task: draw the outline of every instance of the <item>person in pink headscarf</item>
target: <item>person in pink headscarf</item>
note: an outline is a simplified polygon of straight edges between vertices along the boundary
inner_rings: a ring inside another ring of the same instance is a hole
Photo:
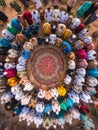
[[[85,50],[83,49],[81,49],[77,51],[77,55],[79,59],[86,59],[87,55]]]

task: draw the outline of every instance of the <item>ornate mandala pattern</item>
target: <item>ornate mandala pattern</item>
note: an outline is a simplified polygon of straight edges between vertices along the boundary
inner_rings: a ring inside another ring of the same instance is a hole
[[[27,67],[28,65],[27,69],[30,77],[34,77],[33,78],[33,81],[32,78],[31,79],[32,82],[34,83],[35,80],[35,84],[39,84],[39,86],[44,85],[46,85],[47,89],[49,86],[49,88],[51,87],[55,87],[56,84],[60,84],[62,80],[63,81],[64,80],[66,67],[65,60],[66,62],[66,57],[62,52],[60,49],[60,48],[53,46],[50,45],[46,46],[36,46],[34,50],[31,54],[29,61],[28,59]],[[58,82],[58,80],[60,77],[60,82]]]

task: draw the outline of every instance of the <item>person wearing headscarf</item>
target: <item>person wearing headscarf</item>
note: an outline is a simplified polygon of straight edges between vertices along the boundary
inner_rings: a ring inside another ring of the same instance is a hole
[[[29,11],[26,11],[25,13],[24,11],[23,18],[27,21],[28,25],[32,25],[33,24],[32,15]]]

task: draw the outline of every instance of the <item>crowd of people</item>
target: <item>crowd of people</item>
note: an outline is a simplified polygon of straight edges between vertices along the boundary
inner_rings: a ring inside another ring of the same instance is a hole
[[[43,10],[42,6],[42,2],[39,0],[35,0],[36,4],[36,9],[31,12],[27,11],[20,15],[21,9],[17,10],[13,7],[19,14],[18,14],[17,18],[13,18],[4,30],[2,30],[2,36],[0,39],[0,94],[2,94],[1,99],[1,104],[4,104],[4,108],[8,111],[12,111],[12,116],[19,115],[19,122],[26,120],[28,126],[34,123],[37,129],[42,123],[44,128],[49,129],[50,127],[57,128],[57,125],[61,126],[62,129],[67,122],[70,126],[75,118],[76,119],[81,120],[84,126],[88,130],[95,129],[94,125],[93,120],[88,117],[89,109],[85,104],[92,104],[93,106],[98,108],[98,100],[97,102],[98,94],[98,67],[98,63],[96,57],[95,45],[91,36],[89,36],[89,30],[85,27],[92,22],[97,19],[98,15],[96,11],[97,11],[98,7],[98,3],[92,3],[91,1],[87,1],[77,9],[77,18],[70,15],[70,11],[76,2],[76,0],[68,0],[67,7],[66,11],[61,11],[58,7],[58,1],[54,0],[54,9],[48,7],[47,9]],[[63,84],[58,85],[53,88],[48,90],[40,89],[29,81],[27,71],[27,67],[26,65],[32,51],[37,45],[49,45],[56,46],[61,49],[63,53],[67,56],[67,68],[66,75],[64,79]],[[9,18],[0,10],[0,20],[6,22]],[[42,23],[43,36],[41,36],[39,31],[40,27],[40,23]],[[84,17],[88,17],[86,21],[82,23],[80,19],[80,18]],[[0,5],[7,6],[4,0],[0,4]],[[71,86],[70,87],[67,93],[67,86]],[[44,1],[46,5],[49,1]],[[22,1],[27,3],[26,0]],[[26,3],[26,8],[28,5]]]

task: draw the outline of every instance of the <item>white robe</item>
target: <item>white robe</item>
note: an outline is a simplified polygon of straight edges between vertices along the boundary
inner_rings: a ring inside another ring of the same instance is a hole
[[[43,120],[42,118],[34,117],[34,123],[36,126],[36,128],[40,127],[38,126],[42,124]]]
[[[65,23],[67,20],[69,16],[67,15],[69,14],[64,11],[61,11],[60,14],[60,21],[61,23]]]
[[[24,94],[22,90],[20,91],[18,91],[20,92],[15,95],[15,99],[18,101],[22,99],[21,98],[25,95]]]
[[[4,39],[12,40],[16,37],[15,36],[7,30],[5,28],[2,32],[2,37],[6,38]]]
[[[38,93],[38,98],[43,99],[45,96],[45,90],[40,89]]]
[[[92,102],[91,98],[89,94],[84,92],[83,90],[80,95],[80,99],[82,100],[86,103],[92,103]]]
[[[46,8],[45,13],[45,18],[47,22],[51,22],[52,20],[52,16],[53,12],[52,8],[49,12]]]
[[[29,108],[27,107],[23,107],[22,111],[19,115],[19,122],[20,122],[27,119],[26,118],[26,117],[29,112]]]
[[[73,18],[72,23],[70,26],[71,29],[74,30],[79,26],[81,22],[80,19],[76,18]]]
[[[14,69],[16,67],[15,63],[5,63],[4,66],[5,69]]]
[[[24,105],[28,105],[29,102],[32,96],[31,95],[27,95],[27,94],[23,96],[22,96],[21,100],[21,104]]]
[[[77,93],[76,93],[72,90],[69,94],[68,92],[68,96],[72,99],[74,103],[78,103],[79,105],[79,97]]]
[[[34,0],[32,1],[36,3],[36,9],[38,9],[42,7],[42,3],[41,0]]]
[[[26,65],[27,61],[27,59],[26,59],[21,56],[20,56],[18,60],[18,63],[24,66]]]
[[[17,71],[22,71],[26,70],[26,66],[19,64],[18,63],[16,67]]]
[[[83,86],[85,81],[85,79],[81,76],[77,76],[76,74],[74,81],[75,84],[79,86]]]
[[[29,125],[34,122],[34,119],[35,113],[34,109],[29,110],[31,111],[26,115],[27,126],[31,126]]]
[[[1,104],[7,103],[8,102],[13,98],[13,94],[10,92],[6,93],[5,94],[1,96]]]
[[[96,57],[96,51],[92,50],[91,49],[88,53],[87,51],[87,59],[90,60],[94,60]]]
[[[92,87],[94,87],[98,85],[98,81],[97,78],[92,77],[88,76],[87,79],[88,85]]]
[[[50,44],[54,45],[56,42],[57,36],[54,34],[50,34],[50,38],[49,36],[50,40]]]
[[[58,93],[57,89],[55,88],[54,88],[50,90],[52,96],[56,101],[57,99],[59,94]]]
[[[37,13],[34,14],[32,11],[32,17],[34,21],[35,24],[38,24],[40,21],[40,16],[38,11],[36,10],[37,11],[33,10]]]
[[[76,69],[76,72],[78,76],[80,76],[85,77],[86,73],[86,70],[83,68],[78,68],[80,69]]]

